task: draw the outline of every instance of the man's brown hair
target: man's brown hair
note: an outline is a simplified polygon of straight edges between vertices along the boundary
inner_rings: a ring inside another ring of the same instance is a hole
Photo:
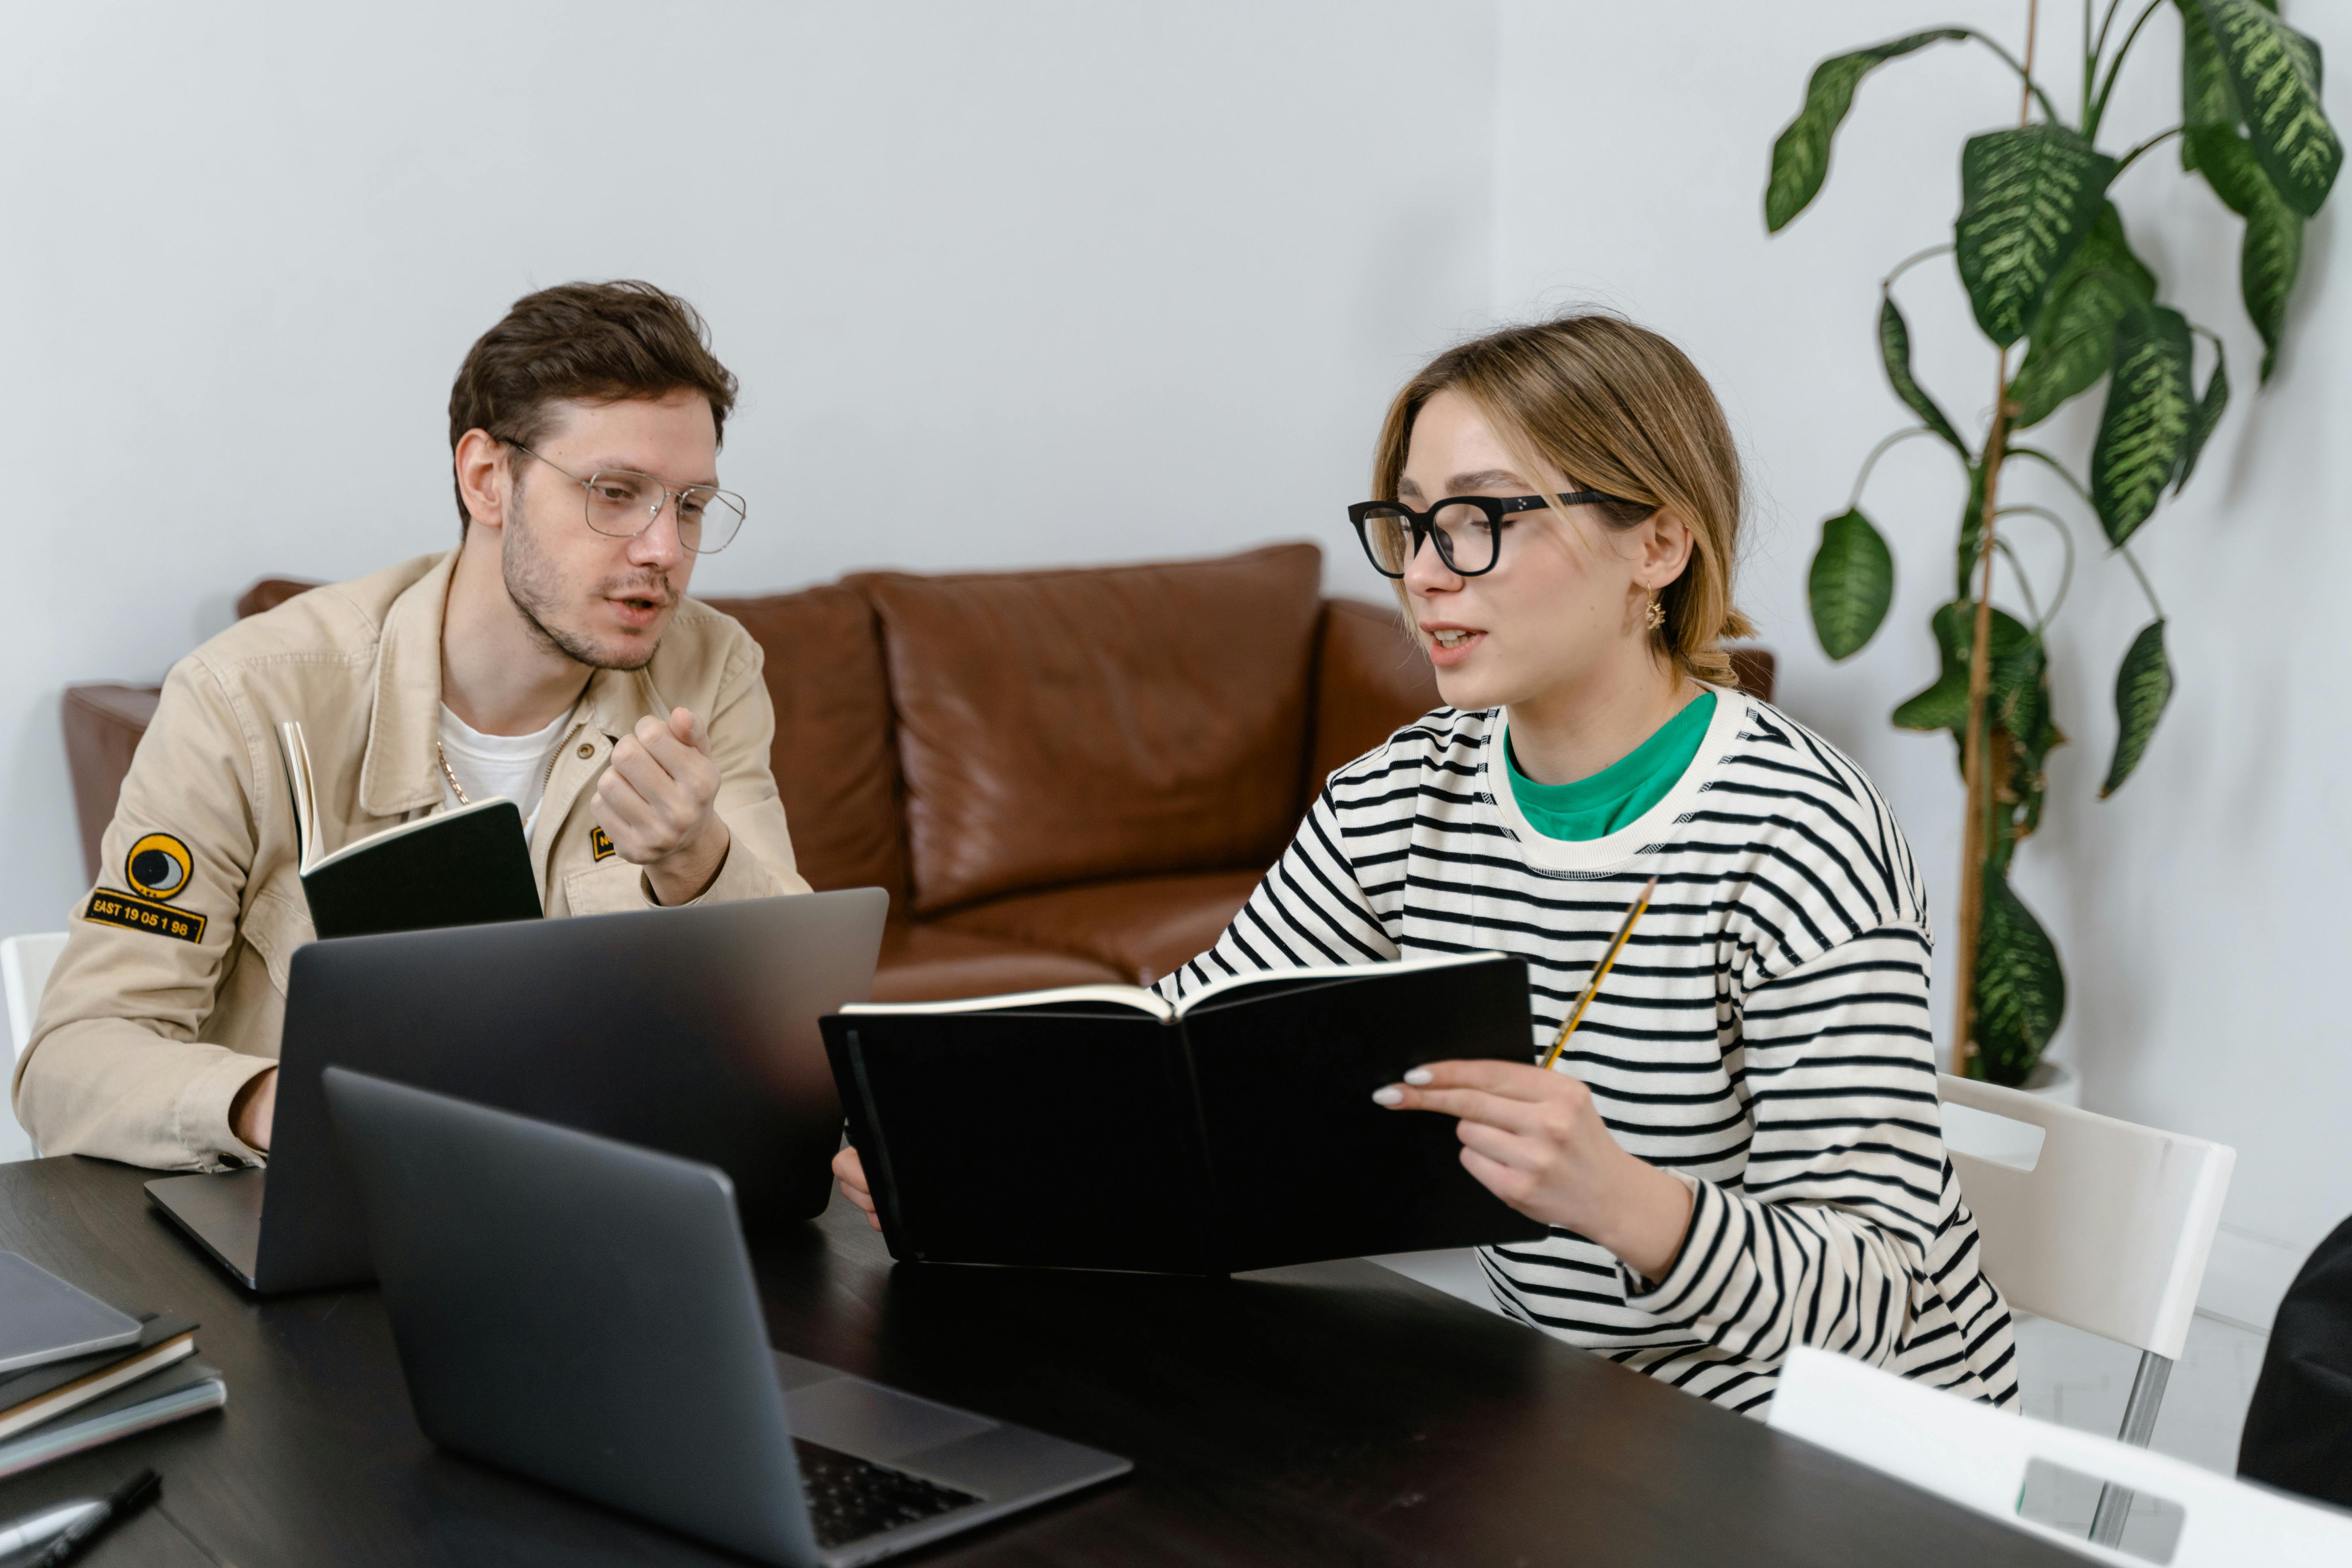
[[[1665,338],[1604,311],[1581,310],[1543,322],[1510,327],[1459,345],[1437,356],[1400,391],[1390,408],[1375,455],[1373,498],[1396,500],[1415,416],[1440,390],[1459,390],[1484,416],[1505,447],[1539,486],[1530,458],[1540,458],[1577,487],[1597,489],[1632,504],[1601,503],[1593,509],[1612,530],[1631,529],[1660,508],[1669,508],[1691,528],[1693,552],[1682,574],[1660,594],[1665,621],[1650,634],[1653,645],[1682,675],[1728,687],[1734,679],[1724,639],[1753,637],[1752,624],[1735,604],[1733,582],[1745,498],[1739,457],[1730,427],[1710,386],[1686,355]],[[1401,605],[1407,604],[1402,582],[1393,584]]]
[[[712,354],[707,323],[688,302],[643,280],[566,283],[525,295],[472,346],[460,367],[449,402],[452,452],[467,431],[478,427],[504,443],[533,447],[545,435],[551,420],[551,405],[560,401],[599,403],[659,398],[681,390],[698,392],[708,398],[719,440],[738,391],[737,378]],[[459,489],[460,532],[470,520]]]

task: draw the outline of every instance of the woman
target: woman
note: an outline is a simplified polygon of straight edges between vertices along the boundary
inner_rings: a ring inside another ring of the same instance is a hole
[[[1538,1053],[1546,1048],[1643,882],[1657,877],[1655,898],[1555,1069],[1493,1061],[1436,1063],[1375,1094],[1381,1105],[1457,1117],[1464,1166],[1509,1205],[1553,1227],[1545,1241],[1481,1249],[1489,1282],[1506,1312],[1733,1409],[1760,1413],[1788,1348],[1801,1342],[1838,1350],[1978,1400],[2018,1401],[2009,1311],[1979,1267],[1978,1235],[1940,1144],[1927,976],[1930,940],[1916,868],[1886,805],[1855,766],[1802,727],[1731,689],[1722,639],[1749,633],[1730,588],[1743,493],[1735,445],[1711,389],[1672,343],[1608,315],[1580,314],[1491,334],[1440,355],[1396,396],[1379,443],[1374,500],[1350,510],[1369,555],[1397,585],[1448,703],[1332,775],[1293,843],[1213,948],[1160,983],[1171,999],[1220,976],[1257,969],[1496,949],[1528,962]],[[871,1209],[852,1153],[838,1163],[851,1197]]]

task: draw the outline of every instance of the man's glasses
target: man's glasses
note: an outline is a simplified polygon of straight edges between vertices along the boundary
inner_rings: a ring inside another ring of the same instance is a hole
[[[1551,499],[1532,495],[1515,498],[1460,497],[1442,500],[1424,511],[1416,511],[1396,501],[1368,501],[1350,506],[1347,510],[1370,561],[1384,576],[1400,580],[1425,540],[1433,541],[1443,563],[1456,575],[1472,576],[1490,572],[1499,560],[1501,532],[1508,515],[1549,507]],[[1565,505],[1604,503],[1635,506],[1642,504],[1594,490],[1574,490],[1557,498]]]
[[[665,504],[675,499],[677,533],[682,549],[703,555],[722,550],[735,537],[746,517],[745,500],[734,492],[701,485],[674,489],[650,475],[626,470],[601,470],[583,479],[525,447],[509,442],[512,448],[544,464],[583,488],[585,497],[585,520],[591,530],[612,537],[633,538],[651,526]]]

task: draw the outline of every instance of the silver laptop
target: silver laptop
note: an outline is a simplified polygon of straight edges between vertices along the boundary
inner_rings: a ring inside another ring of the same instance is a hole
[[[1128,1460],[977,1414],[926,1401],[770,1348],[730,1180],[719,1169],[331,1067],[322,1075],[335,1128],[362,1200],[381,1289],[419,1426],[435,1443],[773,1563],[837,1567],[890,1555],[1129,1470]]]
[[[760,1224],[811,1218],[826,1206],[843,1118],[818,1028],[819,1016],[869,995],[888,902],[881,889],[865,889],[719,904],[312,942],[292,956],[268,1169],[166,1177],[145,1184],[151,1199],[247,1288],[268,1293],[362,1283],[373,1277],[353,1194],[332,1142],[319,1077],[333,1063],[705,1161],[730,1173],[748,1217]]]

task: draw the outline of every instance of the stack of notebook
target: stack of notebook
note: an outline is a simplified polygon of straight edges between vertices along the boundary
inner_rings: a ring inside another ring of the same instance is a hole
[[[0,1479],[226,1403],[226,1388],[218,1371],[194,1360],[195,1325],[184,1319],[151,1313],[124,1318],[11,1254],[0,1254],[0,1302],[17,1309],[16,1328],[28,1328],[26,1306],[46,1307],[68,1291],[121,1326],[66,1355],[22,1346],[0,1359]]]

